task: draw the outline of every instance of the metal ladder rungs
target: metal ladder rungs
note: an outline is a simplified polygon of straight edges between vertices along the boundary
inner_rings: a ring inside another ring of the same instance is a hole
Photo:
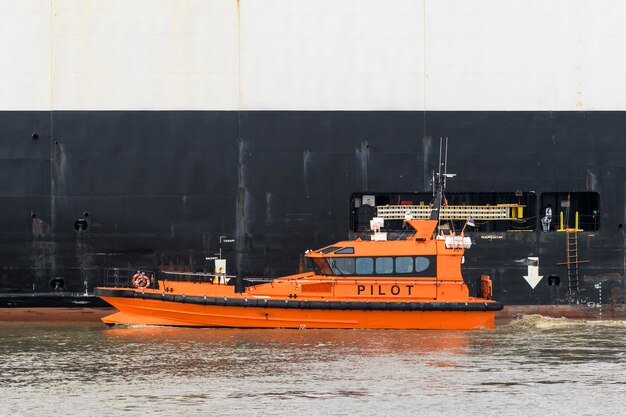
[[[578,267],[578,241],[576,232],[567,232],[566,237],[566,252],[567,268],[568,284],[568,288],[570,292],[574,291],[578,291],[579,284]]]

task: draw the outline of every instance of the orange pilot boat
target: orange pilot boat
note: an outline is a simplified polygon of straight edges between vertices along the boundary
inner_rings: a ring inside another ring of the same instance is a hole
[[[439,172],[434,179],[434,196],[430,220],[407,219],[405,224],[413,230],[403,239],[387,240],[385,232],[381,232],[382,219],[372,219],[373,235],[370,240],[359,239],[341,242],[304,254],[314,270],[263,282],[220,274],[162,272],[158,278],[137,272],[128,286],[121,285],[118,278],[113,285],[97,288],[96,294],[120,311],[101,319],[107,324],[131,324],[208,327],[291,328],[379,328],[412,329],[457,329],[494,328],[495,311],[502,310],[502,304],[491,299],[491,279],[485,275],[480,278],[479,297],[471,297],[461,274],[464,251],[471,246],[471,239],[462,235],[446,234],[439,230],[439,217],[446,175]]]

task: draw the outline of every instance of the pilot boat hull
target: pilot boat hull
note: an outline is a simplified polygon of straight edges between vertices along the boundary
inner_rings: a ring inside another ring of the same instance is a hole
[[[472,302],[365,302],[343,301],[305,301],[282,299],[257,299],[192,296],[183,296],[131,290],[101,288],[98,295],[120,311],[102,319],[104,323],[111,325],[121,324],[202,327],[275,328],[326,328],[433,329],[460,329],[493,328],[495,311],[503,308],[499,302],[481,300]]]

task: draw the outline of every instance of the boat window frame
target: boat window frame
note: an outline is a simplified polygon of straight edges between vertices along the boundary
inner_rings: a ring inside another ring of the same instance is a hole
[[[427,258],[429,257],[423,256],[415,256],[414,259],[414,271],[415,273],[419,273],[428,270],[430,266],[430,259]],[[418,260],[420,260],[423,259],[427,262],[425,266],[425,267],[422,268],[418,270]]]
[[[387,275],[394,274],[395,272],[395,257],[391,256],[383,256],[379,257],[376,257],[374,261],[375,265],[375,274],[378,275],[378,274]],[[383,264],[389,262],[386,260],[390,260],[390,266],[391,268],[386,273],[387,269],[386,268],[385,271],[379,271],[379,267],[381,270],[383,266],[389,266]]]
[[[342,254],[340,255],[347,254],[355,254],[354,247],[345,247],[333,252],[336,254]]]
[[[310,260],[311,261],[309,265],[312,267],[315,274],[327,276],[332,276],[332,270],[326,258],[316,257],[315,258],[311,257]]]
[[[350,277],[377,277],[381,278],[394,277],[414,277],[418,278],[425,277],[429,277],[433,278],[437,276],[437,255],[414,255],[412,256],[382,256],[378,257],[370,256],[356,256],[326,257],[314,258],[314,263],[317,267],[315,269],[316,273],[327,276]],[[397,258],[413,258],[413,271],[409,272],[397,272],[396,263]],[[382,272],[376,272],[377,259],[392,258],[393,271],[388,273]],[[346,260],[354,260],[354,266],[353,273],[343,273],[344,269],[340,269],[336,264],[338,260],[341,262],[346,262]],[[419,270],[416,267],[419,259],[424,259],[429,263]],[[369,261],[371,267],[359,273],[359,267],[368,267],[363,264]],[[325,266],[324,268],[318,265],[318,262]],[[324,273],[325,268],[328,273]]]
[[[374,263],[375,265],[374,257],[355,257],[355,276],[366,276],[374,274]],[[359,263],[359,261],[364,261],[369,259],[371,262],[371,273],[357,273],[357,266]]]
[[[355,275],[356,265],[356,261],[355,257],[328,257],[328,264],[332,272],[337,276],[348,276]],[[344,273],[344,269],[345,265],[338,266],[338,262],[343,263],[347,261],[352,261],[351,268],[345,269],[351,269],[352,273]],[[342,272],[338,274],[336,271]]]
[[[398,257],[394,257],[394,272],[397,273],[405,274],[412,273],[415,271],[415,262],[416,257],[414,256],[396,256]],[[405,259],[410,260],[407,264],[407,266],[410,266],[410,270],[406,271],[398,272],[398,260],[400,259]]]
[[[342,248],[339,246],[328,246],[317,251],[318,253],[327,254],[328,254]]]

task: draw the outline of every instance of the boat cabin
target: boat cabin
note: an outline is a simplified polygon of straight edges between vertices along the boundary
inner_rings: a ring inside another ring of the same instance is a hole
[[[315,275],[352,278],[364,277],[389,278],[425,278],[458,281],[462,280],[461,272],[464,250],[471,246],[470,239],[462,236],[444,235],[435,235],[437,220],[407,220],[406,223],[415,231],[406,237],[395,240],[364,240],[342,241],[315,251],[310,251],[305,255]]]

